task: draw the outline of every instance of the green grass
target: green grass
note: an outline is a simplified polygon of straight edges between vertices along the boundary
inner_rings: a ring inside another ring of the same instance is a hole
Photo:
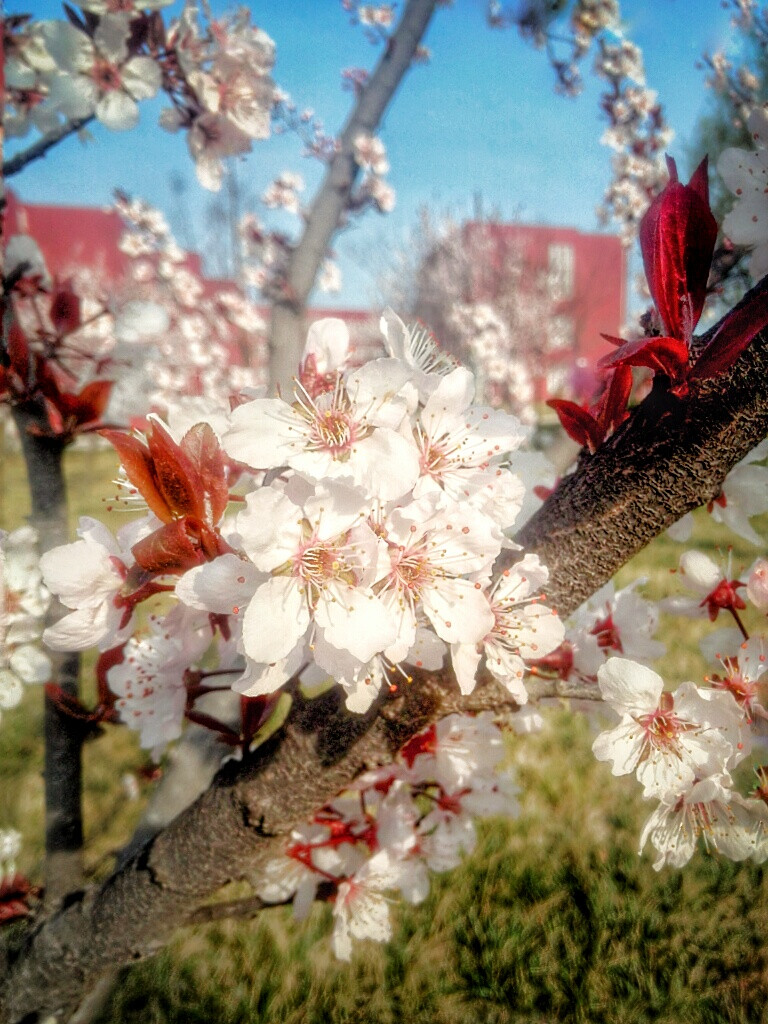
[[[395,938],[386,946],[358,943],[350,965],[335,962],[328,942],[332,925],[330,908],[317,905],[304,925],[296,925],[285,908],[267,912],[254,922],[217,924],[180,932],[170,948],[123,973],[99,1024],[348,1024],[511,1024],[677,1022],[751,1024],[768,1020],[768,891],[763,867],[733,864],[699,853],[685,870],[653,872],[649,858],[636,855],[641,824],[651,809],[632,779],[617,779],[591,756],[592,730],[587,720],[554,708],[541,735],[507,740],[521,790],[521,815],[517,820],[483,823],[476,851],[456,872],[434,877],[431,894],[422,907],[394,906]],[[40,691],[30,689],[20,710],[5,714],[0,725],[0,827],[14,825],[25,833],[22,868],[39,878],[42,859],[42,764]],[[144,761],[131,733],[114,727],[87,745],[85,759],[85,816],[88,870],[97,877],[109,869],[110,855],[128,836],[144,802],[125,799],[120,776]],[[69,454],[66,471],[77,514],[103,515],[115,462],[108,451]],[[710,628],[705,622],[663,621],[661,635],[670,648],[660,667],[671,686],[703,670],[695,640]],[[620,572],[620,584],[646,574],[650,596],[659,597],[670,591],[670,574],[683,547],[661,538]],[[0,491],[0,525],[19,526],[28,510],[19,458],[5,456]],[[706,516],[698,517],[695,545],[713,553],[722,535]],[[734,564],[749,565],[756,553],[735,537]],[[125,521],[115,512],[110,526]]]

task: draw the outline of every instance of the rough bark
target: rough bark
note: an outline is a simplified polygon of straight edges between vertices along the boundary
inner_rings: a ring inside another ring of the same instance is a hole
[[[354,139],[361,134],[373,134],[411,63],[436,6],[437,0],[408,0],[401,19],[369,81],[361,93],[339,139],[339,151],[333,159],[308,214],[303,235],[291,255],[283,292],[273,303],[270,337],[270,383],[289,394],[292,378],[296,374],[305,334],[304,314],[309,295],[332,238],[342,223],[359,170],[353,155]]]
[[[52,1013],[71,1013],[105,969],[130,962],[156,951],[224,882],[244,876],[253,878],[294,826],[367,767],[387,761],[408,736],[450,711],[510,710],[510,695],[494,681],[484,678],[470,697],[462,697],[448,679],[424,674],[360,718],[346,714],[335,691],[307,704],[297,694],[287,726],[246,764],[226,766],[209,791],[97,890],[40,923],[21,949],[14,952],[0,990],[0,1019],[8,1024],[31,1024]],[[768,366],[768,330],[757,337],[727,374],[698,386],[682,401],[657,388],[597,455],[584,458],[521,533],[521,539],[544,554],[552,574],[549,589],[566,615],[656,534],[689,509],[715,495],[729,469],[768,432],[768,398],[763,387]],[[768,293],[765,282],[748,298]]]

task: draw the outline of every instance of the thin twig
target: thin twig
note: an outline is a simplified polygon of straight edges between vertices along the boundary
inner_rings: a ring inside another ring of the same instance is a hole
[[[45,156],[49,150],[69,136],[78,132],[95,118],[95,114],[66,122],[45,134],[36,142],[7,160],[3,162],[2,173],[5,178],[10,177],[18,173],[30,163]]]

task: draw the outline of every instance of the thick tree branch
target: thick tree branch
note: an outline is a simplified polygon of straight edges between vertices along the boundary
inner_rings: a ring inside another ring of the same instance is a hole
[[[727,373],[699,385],[686,399],[677,399],[658,385],[619,430],[592,455],[583,452],[575,472],[566,477],[515,539],[527,550],[537,552],[550,570],[549,601],[566,616],[614,575],[617,569],[684,514],[716,497],[729,470],[768,435],[768,392],[764,386],[768,373],[768,331],[758,336]],[[768,302],[768,277],[746,295],[737,308],[749,303]],[[696,342],[699,352],[716,331],[717,325]]]
[[[506,690],[490,679],[482,680],[473,694],[463,698],[449,679],[424,674],[364,716],[346,714],[336,690],[307,703],[297,693],[287,726],[243,765],[227,765],[210,790],[99,889],[41,923],[15,955],[0,986],[0,1019],[8,1024],[31,1024],[51,1013],[71,1012],[104,970],[146,956],[163,944],[227,881],[254,874],[284,843],[289,832],[368,766],[386,762],[410,735],[449,712],[491,709],[500,715],[514,707]],[[619,431],[594,456],[582,458],[575,473],[565,479],[520,536],[543,553],[551,572],[550,590],[565,615],[605,581],[634,553],[684,512],[715,495],[729,469],[768,432],[768,398],[764,386],[768,364],[768,330],[757,337],[727,374],[697,387],[686,400],[673,399],[658,386]],[[768,295],[765,281],[746,300]]]
[[[7,178],[19,173],[28,164],[44,157],[48,151],[57,145],[69,136],[78,132],[94,119],[95,114],[68,121],[46,133],[37,141],[7,160],[3,162],[2,171],[3,176]]]
[[[46,856],[45,880],[47,901],[52,906],[82,885],[82,853],[83,839],[81,797],[81,754],[84,735],[80,722],[65,716],[46,695],[44,724],[45,756]],[[47,427],[47,417],[41,402],[30,401],[23,406],[13,407],[13,415],[21,440],[31,499],[31,522],[37,531],[41,553],[68,541],[66,491],[63,470],[64,441],[38,433]],[[78,697],[79,654],[60,654],[51,651],[52,678],[69,696]],[[49,622],[58,619],[64,608],[55,600],[49,611]]]
[[[292,379],[296,372],[303,344],[305,306],[322,261],[347,209],[359,168],[354,158],[354,140],[361,134],[373,134],[407,70],[434,12],[437,0],[408,0],[401,19],[368,83],[362,91],[341,135],[339,151],[331,162],[321,186],[311,206],[301,240],[292,252],[286,276],[284,294],[273,303],[270,342],[270,382],[289,393]]]

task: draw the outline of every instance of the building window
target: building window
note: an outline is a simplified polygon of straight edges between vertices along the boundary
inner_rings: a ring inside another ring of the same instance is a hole
[[[572,297],[574,292],[575,253],[571,245],[557,243],[548,245],[548,281],[550,294],[553,300],[561,301]]]
[[[548,350],[553,351],[573,350],[575,346],[575,332],[573,319],[565,315],[555,315],[550,318],[547,329]]]

